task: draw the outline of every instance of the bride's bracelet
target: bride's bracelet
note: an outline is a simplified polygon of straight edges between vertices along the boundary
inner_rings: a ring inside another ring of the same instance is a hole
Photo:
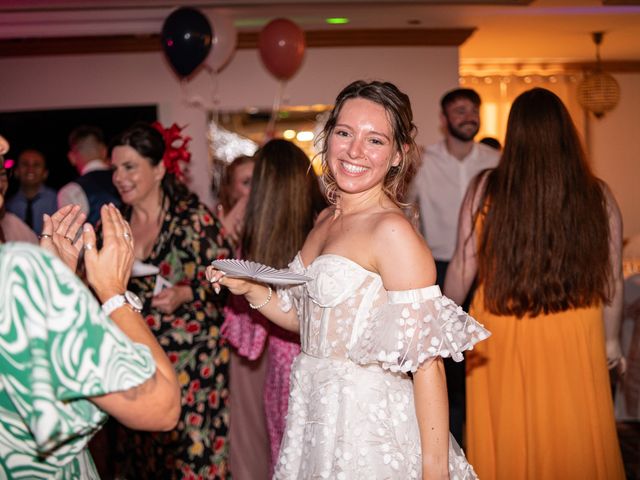
[[[272,290],[271,286],[268,286],[268,294],[267,298],[264,302],[259,305],[253,305],[253,304],[249,302],[249,307],[253,309],[258,310],[262,308],[268,304],[271,300],[273,291]]]

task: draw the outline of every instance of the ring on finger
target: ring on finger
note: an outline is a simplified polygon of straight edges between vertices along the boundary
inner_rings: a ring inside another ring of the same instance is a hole
[[[64,236],[64,238],[68,240],[71,243],[73,243],[74,240],[72,240],[74,239],[68,236]]]
[[[94,247],[95,246],[91,243],[88,243],[84,245],[84,249],[88,251],[93,249]]]
[[[48,239],[52,239],[52,235],[44,233],[43,232],[40,236],[39,234],[39,239],[48,238]]]
[[[127,232],[122,233],[123,237],[129,240],[131,239],[131,235]]]

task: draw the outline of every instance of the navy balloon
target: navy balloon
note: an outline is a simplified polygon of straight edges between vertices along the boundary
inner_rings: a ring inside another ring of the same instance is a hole
[[[211,26],[207,18],[198,10],[188,7],[182,7],[171,13],[166,19],[163,26],[161,35],[164,52],[169,62],[179,77],[186,78],[200,66],[207,56],[211,48],[213,36]]]

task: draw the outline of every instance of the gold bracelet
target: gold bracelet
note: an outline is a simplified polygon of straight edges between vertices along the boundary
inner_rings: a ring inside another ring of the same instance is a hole
[[[258,305],[254,305],[249,302],[249,307],[253,309],[258,310],[262,308],[268,304],[271,300],[273,291],[272,292],[272,287],[268,286],[268,294],[267,298],[262,304]]]

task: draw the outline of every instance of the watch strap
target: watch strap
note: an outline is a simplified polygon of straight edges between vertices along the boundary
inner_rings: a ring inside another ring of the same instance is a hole
[[[125,305],[126,301],[124,294],[119,294],[113,296],[103,303],[101,307],[104,314],[108,316],[114,311],[124,305]]]

